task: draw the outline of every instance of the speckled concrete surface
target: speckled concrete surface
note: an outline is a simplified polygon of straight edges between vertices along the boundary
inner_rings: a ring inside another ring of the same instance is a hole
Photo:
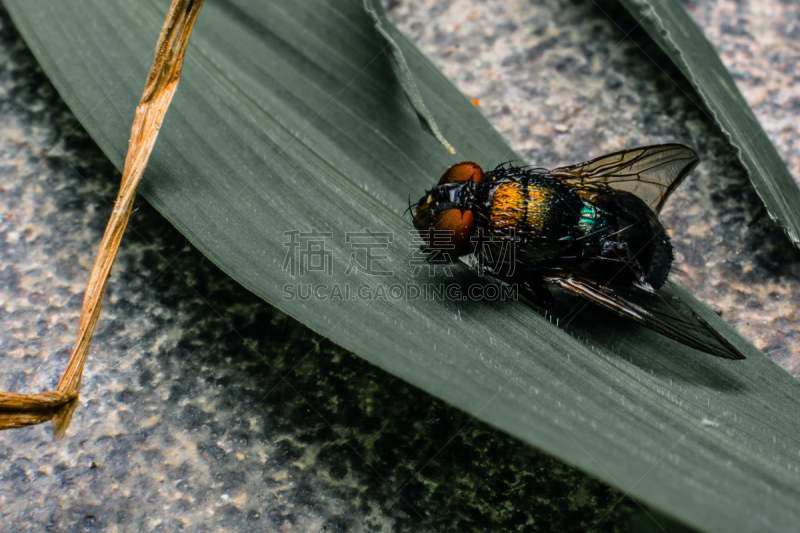
[[[685,2],[690,13],[705,30],[705,34],[714,46],[746,99],[758,117],[762,126],[796,179],[800,180],[800,90],[800,3],[789,0],[767,0],[759,2],[745,1]]]
[[[53,444],[46,426],[0,433],[0,521],[3,530],[381,531],[621,531],[643,516],[639,506],[619,493],[417,391],[320,338],[240,288],[210,264],[144,202],[139,200],[116,264],[83,382],[82,402],[65,440]],[[766,216],[747,226],[761,205],[718,131],[690,102],[677,72],[657,66],[590,2],[452,2],[392,1],[389,14],[453,79],[528,160],[551,167],[628,146],[677,140],[697,148],[704,162],[668,205],[665,215],[681,259],[678,279],[799,378],[798,318],[800,258]],[[39,69],[4,12],[0,12],[0,319],[0,388],[21,391],[51,388],[73,342],[85,278],[112,204],[119,175],[78,125]],[[800,105],[789,80],[797,79],[798,19],[789,1],[745,18],[742,3],[716,2],[690,7],[709,35],[738,36],[728,58],[746,95],[762,83],[769,87],[754,104],[768,110],[765,125],[796,174],[796,132]],[[765,53],[788,66],[778,77],[762,59]],[[646,54],[663,61],[657,50],[646,48]],[[764,28],[782,39],[760,37]]]

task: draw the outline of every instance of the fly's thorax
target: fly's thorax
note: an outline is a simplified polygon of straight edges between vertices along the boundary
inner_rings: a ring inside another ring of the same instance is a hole
[[[488,183],[480,183],[477,195],[478,202],[482,199],[483,211],[481,219],[487,233],[495,243],[495,247],[502,245],[503,239],[513,239],[517,253],[517,260],[532,266],[539,261],[560,255],[572,246],[582,203],[569,187],[540,174],[525,171],[520,175],[500,176]]]

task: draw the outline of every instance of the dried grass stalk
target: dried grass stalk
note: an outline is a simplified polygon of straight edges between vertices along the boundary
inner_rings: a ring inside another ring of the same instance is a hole
[[[0,392],[0,429],[8,429],[52,421],[55,439],[63,437],[77,405],[83,368],[100,311],[110,271],[129,217],[137,188],[156,140],[161,124],[178,84],[185,50],[193,24],[204,0],[173,0],[157,44],[154,60],[148,76],[144,92],[136,111],[118,197],[104,234],[84,295],[77,339],[66,368],[55,391],[33,394]]]

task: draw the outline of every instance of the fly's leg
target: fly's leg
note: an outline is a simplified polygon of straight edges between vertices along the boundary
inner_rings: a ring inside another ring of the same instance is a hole
[[[610,258],[615,258],[621,265],[619,269],[615,273],[614,277],[620,276],[624,279],[628,279],[632,278],[641,283],[647,283],[643,268],[634,252],[626,242],[606,241],[603,247],[604,248],[603,257]]]
[[[545,309],[551,309],[554,305],[554,299],[547,286],[541,279],[537,279],[532,282],[530,281],[526,282],[523,286],[535,304]]]
[[[547,286],[540,275],[533,274],[529,273],[517,274],[502,278],[509,284],[517,284],[520,288],[522,293],[535,304],[540,307],[548,310],[554,306],[554,299]]]

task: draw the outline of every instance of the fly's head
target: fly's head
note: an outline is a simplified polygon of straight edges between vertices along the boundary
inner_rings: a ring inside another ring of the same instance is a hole
[[[435,187],[424,195],[415,206],[414,223],[425,243],[422,248],[425,252],[445,254],[450,261],[469,252],[469,241],[475,227],[475,216],[472,209],[475,198],[475,186],[483,176],[483,170],[474,162],[461,162],[447,169]]]

